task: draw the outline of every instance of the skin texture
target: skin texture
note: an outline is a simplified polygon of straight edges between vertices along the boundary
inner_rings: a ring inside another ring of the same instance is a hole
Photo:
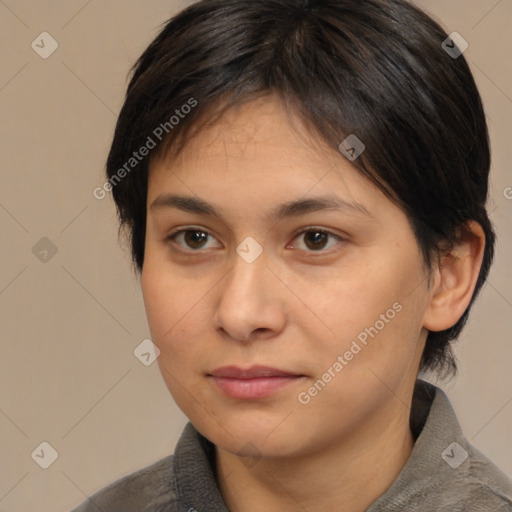
[[[349,161],[315,137],[271,95],[227,111],[218,122],[201,130],[177,157],[157,158],[151,162],[148,189],[148,215],[142,287],[152,339],[161,352],[158,362],[165,382],[175,401],[198,430],[216,445],[216,464],[221,491],[230,511],[337,510],[342,502],[346,511],[363,511],[392,484],[412,451],[413,440],[409,427],[409,406],[428,329],[441,330],[454,324],[468,305],[480,267],[484,242],[480,225],[469,223],[470,232],[453,251],[428,273],[406,215],[352,167]],[[223,395],[208,373],[224,365],[242,366],[266,365],[304,375],[273,394],[261,399],[236,399]],[[369,216],[350,209],[327,209],[275,220],[271,214],[280,203],[327,195],[364,206]],[[154,200],[167,193],[199,198],[217,207],[221,217],[192,213],[173,207],[151,207]],[[255,239],[264,251],[253,263],[246,262],[235,250],[247,236]],[[343,356],[366,328],[378,325],[377,332],[349,361]],[[168,240],[173,231],[184,228],[207,233],[202,244],[182,235]],[[316,394],[306,392],[321,378],[325,384]],[[318,229],[334,233],[313,244]],[[340,372],[332,368],[339,355],[346,362]],[[303,404],[297,397],[305,391],[310,400]],[[395,315],[386,314],[395,304]]]

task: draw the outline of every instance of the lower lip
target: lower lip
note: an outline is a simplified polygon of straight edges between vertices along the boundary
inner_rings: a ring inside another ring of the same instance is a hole
[[[266,397],[272,394],[291,383],[295,382],[302,378],[301,376],[277,377],[265,377],[245,379],[218,377],[212,377],[218,388],[225,394],[233,398],[246,399],[254,399]]]

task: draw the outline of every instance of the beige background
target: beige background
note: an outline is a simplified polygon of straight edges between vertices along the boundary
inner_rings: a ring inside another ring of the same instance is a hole
[[[157,33],[158,26],[187,3],[174,0],[45,1],[0,0],[0,184],[1,263],[0,268],[0,435],[2,463],[0,469],[0,512],[67,511],[101,486],[171,452],[186,421],[162,383],[156,364],[146,367],[135,358],[132,350],[149,335],[138,281],[131,272],[128,252],[119,247],[114,206],[110,197],[97,201],[91,191],[103,183],[103,166],[125,90],[128,68]],[[510,339],[512,304],[511,255],[512,185],[510,136],[512,127],[512,71],[510,61],[512,42],[512,0],[424,0],[419,2],[451,32],[456,30],[470,43],[466,56],[481,90],[489,120],[493,147],[492,196],[489,207],[499,236],[495,265],[458,348],[462,369],[457,379],[443,386],[451,397],[467,437],[507,473],[512,476],[512,346]],[[42,59],[30,46],[42,31],[49,32],[60,46],[48,59]],[[50,443],[58,453],[58,459],[45,471],[30,456],[43,440]],[[41,262],[31,248],[45,236],[58,248]]]

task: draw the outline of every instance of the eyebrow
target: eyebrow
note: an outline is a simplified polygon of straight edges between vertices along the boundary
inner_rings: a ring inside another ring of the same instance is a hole
[[[288,217],[299,216],[318,211],[329,210],[337,210],[355,215],[375,218],[367,209],[365,206],[357,202],[349,202],[333,195],[329,195],[310,198],[302,198],[286,202],[279,205],[268,213],[267,217],[272,220],[280,220]],[[173,208],[192,213],[222,218],[221,209],[201,199],[195,197],[172,194],[164,194],[157,197],[151,204],[150,209],[154,211],[160,209]]]

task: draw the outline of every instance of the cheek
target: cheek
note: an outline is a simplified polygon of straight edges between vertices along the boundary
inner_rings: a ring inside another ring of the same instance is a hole
[[[147,265],[144,269],[141,278],[142,289],[148,322],[153,342],[160,349],[159,366],[181,380],[193,367],[197,367],[197,362],[203,360],[204,342],[208,335],[207,331],[212,316],[208,308],[208,301],[203,286],[193,286],[190,281],[181,276],[179,270],[165,271],[157,265],[151,265],[149,260]],[[169,379],[163,373],[165,380]]]
[[[197,365],[204,362],[201,351],[205,337],[203,334],[206,328],[204,302],[200,300],[205,294],[199,286],[191,286],[191,282],[177,268],[171,268],[162,255],[155,251],[153,246],[147,246],[141,280],[141,284],[147,318],[152,340],[161,352],[157,360],[161,375],[166,386],[177,405],[190,418],[201,418],[205,411],[212,415],[211,407],[203,395],[201,372],[205,369]]]
[[[149,327],[152,335],[153,341],[162,351],[166,350],[171,341],[182,328],[182,324],[186,321],[187,313],[191,308],[191,301],[187,295],[187,287],[182,286],[178,274],[171,276],[168,272],[162,271],[162,267],[155,264],[149,259],[145,262],[141,278],[142,291]]]
[[[161,278],[159,280],[158,272],[153,270],[150,261],[146,260],[143,269],[141,279],[142,290],[147,319],[154,342],[157,343],[164,337],[166,331],[170,329],[173,324],[172,311],[174,310],[173,305],[173,295],[168,287],[165,279]]]
[[[358,372],[363,366],[387,369],[393,367],[400,371],[400,367],[406,367],[415,353],[416,345],[421,327],[422,307],[422,286],[418,287],[415,292],[411,292],[420,280],[421,275],[415,259],[407,259],[402,252],[401,258],[396,258],[391,254],[385,258],[375,259],[379,264],[364,264],[364,262],[344,268],[320,285],[309,289],[308,296],[314,305],[316,315],[329,330],[323,329],[328,335],[317,337],[318,343],[315,348],[326,369],[334,363],[339,355],[347,354],[349,361],[346,369],[358,367]]]
[[[351,338],[377,321],[380,315],[392,307],[399,294],[395,287],[389,284],[389,279],[382,278],[385,274],[381,268],[373,269],[367,266],[352,266],[339,269],[332,273],[330,278],[318,283],[309,281],[303,283],[297,294],[306,298],[306,304],[311,304],[311,309],[319,321],[330,329],[330,338],[346,339]]]

